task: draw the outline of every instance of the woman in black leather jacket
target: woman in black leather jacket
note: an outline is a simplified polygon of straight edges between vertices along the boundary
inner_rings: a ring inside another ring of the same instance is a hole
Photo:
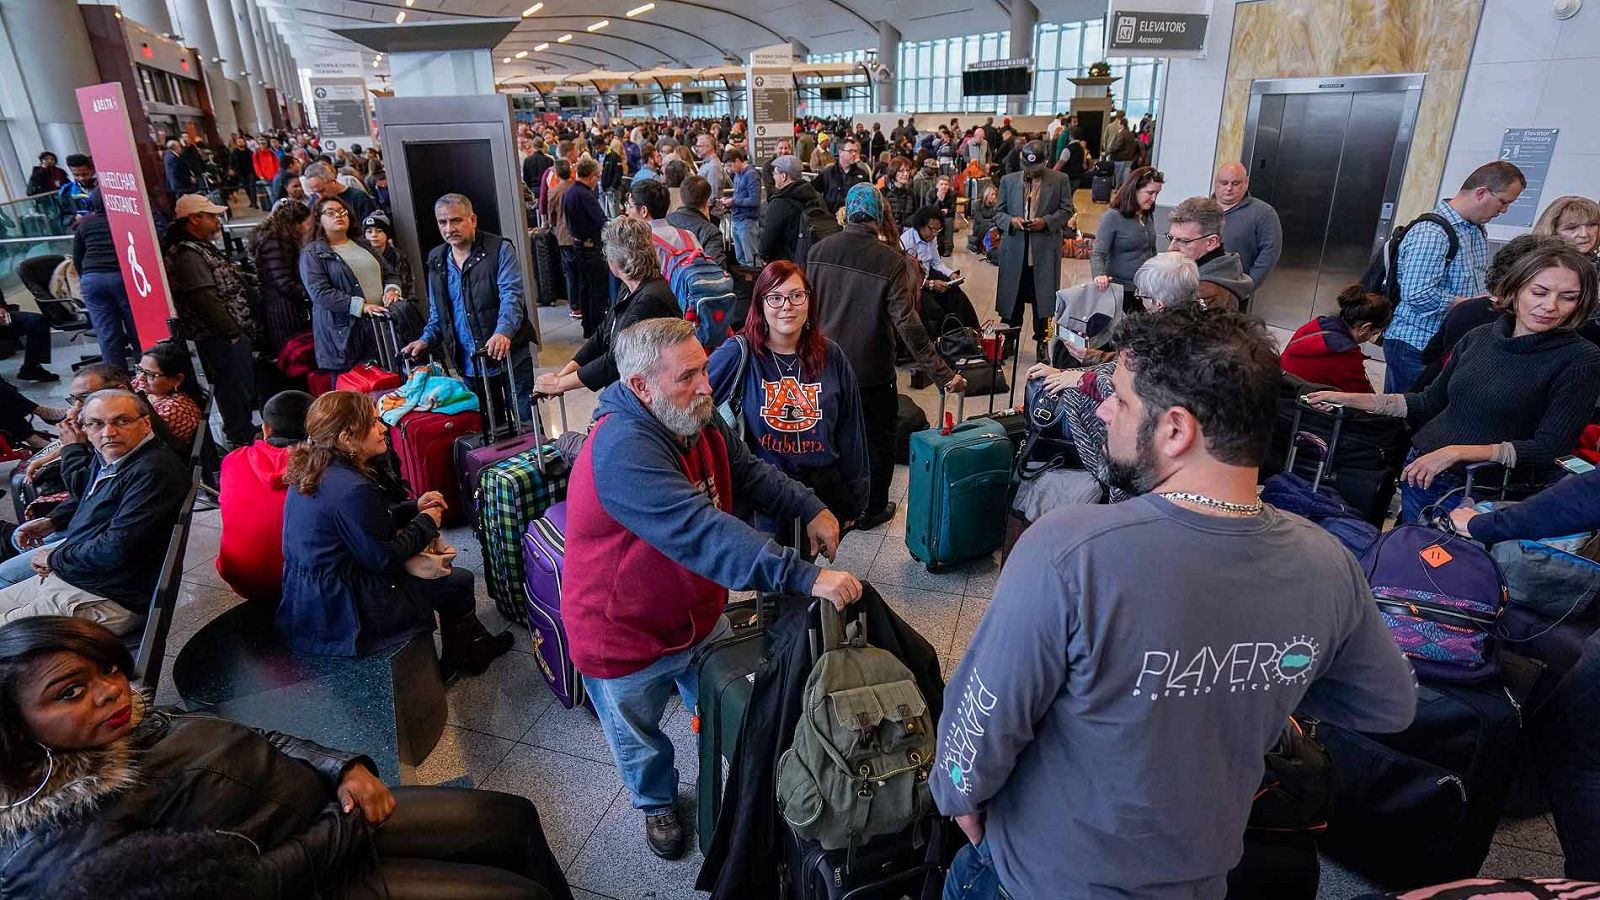
[[[133,661],[117,637],[86,619],[50,616],[17,620],[0,627],[0,899],[47,898],[76,862],[126,837],[155,830],[220,832],[243,837],[256,849],[253,896],[275,898],[480,900],[487,897],[570,900],[571,892],[545,841],[534,806],[523,798],[490,792],[418,787],[387,788],[375,775],[373,761],[274,732],[264,733],[214,717],[151,709],[127,679]]]

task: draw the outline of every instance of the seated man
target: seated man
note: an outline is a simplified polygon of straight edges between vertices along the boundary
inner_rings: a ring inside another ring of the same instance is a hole
[[[68,493],[60,473],[60,458],[63,442],[58,438],[45,445],[22,465],[18,466],[12,477],[12,489],[21,497],[31,496],[27,503],[28,517],[35,518],[67,499]],[[83,401],[94,392],[109,388],[130,388],[129,374],[118,365],[102,362],[85,366],[74,375],[66,398],[69,404],[68,409],[48,410],[44,413],[57,421],[65,417],[77,418],[81,414]],[[28,568],[22,576],[32,573]]]
[[[1135,497],[1111,506],[1065,506],[1036,522],[1016,543],[975,637],[949,682],[931,787],[941,812],[955,816],[972,843],[956,855],[944,898],[1223,897],[1228,873],[1242,857],[1244,828],[1261,778],[1262,759],[1295,709],[1369,733],[1402,730],[1415,716],[1416,694],[1413,672],[1383,625],[1360,567],[1328,532],[1257,500],[1256,473],[1268,447],[1281,376],[1273,343],[1258,319],[1189,306],[1124,319],[1112,392],[1101,405],[1114,481]]]
[[[248,600],[276,604],[281,592],[283,569],[283,511],[287,493],[286,473],[290,447],[305,441],[305,417],[314,398],[304,392],[290,390],[274,395],[262,408],[262,439],[228,454],[221,463],[220,486],[221,540],[216,562],[217,572],[237,594]]]
[[[728,590],[787,591],[818,596],[842,606],[860,597],[861,584],[848,572],[820,569],[732,514],[736,500],[777,518],[803,520],[812,550],[835,556],[840,524],[812,492],[753,455],[741,440],[726,433],[714,411],[706,354],[685,319],[655,318],[634,324],[616,336],[613,351],[621,379],[601,393],[597,421],[573,470],[569,486],[563,614],[571,649],[635,808],[645,812],[647,842],[655,854],[673,860],[685,851],[684,831],[676,813],[677,783],[672,744],[658,726],[675,683],[687,709],[695,709],[697,687],[691,661],[697,651],[730,630],[723,613]]]
[[[152,428],[153,413],[147,402],[129,390],[111,389],[95,392],[85,403],[81,420],[63,419],[62,476],[72,496],[47,517],[27,521],[18,527],[17,544],[34,548],[59,531],[61,540],[0,565],[0,577],[12,585],[0,591],[0,622],[39,615],[72,615],[91,619],[117,634],[128,634],[143,623],[163,562],[165,549],[188,489],[189,473],[186,464],[157,438]],[[25,559],[38,580],[16,571],[18,559]]]

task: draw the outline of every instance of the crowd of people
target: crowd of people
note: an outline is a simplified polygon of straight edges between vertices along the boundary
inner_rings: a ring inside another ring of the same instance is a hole
[[[1368,733],[1404,730],[1417,711],[1416,677],[1383,623],[1360,565],[1329,532],[1258,497],[1286,372],[1314,385],[1306,401],[1404,419],[1413,437],[1399,480],[1399,522],[1417,522],[1461,485],[1464,464],[1494,461],[1514,473],[1529,500],[1512,511],[1455,510],[1454,528],[1487,542],[1600,528],[1600,475],[1561,476],[1600,399],[1600,205],[1572,196],[1549,203],[1533,232],[1491,253],[1484,227],[1527,187],[1514,164],[1487,162],[1402,235],[1383,285],[1353,285],[1279,346],[1249,306],[1284,251],[1279,219],[1234,162],[1216,170],[1212,193],[1175,202],[1156,236],[1163,172],[1146,164],[1152,123],[1112,117],[1100,141],[1118,184],[1095,232],[1088,284],[1120,295],[1126,318],[1104,348],[1055,339],[1064,240],[1078,236],[1075,193],[1097,166],[1081,126],[1065,114],[1034,135],[997,123],[877,126],[802,119],[775,158],[758,167],[742,120],[663,120],[604,128],[563,122],[518,134],[531,229],[548,228],[582,344],[571,359],[536,376],[528,286],[511,240],[481,228],[469,197],[444,193],[431,206],[441,241],[414,276],[396,240],[377,149],[320,153],[311,135],[241,137],[216,155],[175,140],[165,160],[175,207],[165,258],[180,322],[213,391],[204,397],[181,343],[139,344],[130,319],[96,317],[105,362],[77,372],[66,411],[0,395],[0,427],[36,416],[62,432],[23,472],[49,503],[17,526],[0,578],[0,846],[0,896],[44,896],[137,846],[147,868],[222,834],[250,844],[255,865],[225,840],[208,856],[247,882],[340,884],[336,896],[427,896],[425,885],[453,882],[451,896],[570,897],[531,804],[488,792],[383,787],[370,760],[212,719],[153,709],[127,682],[131,661],[119,638],[141,626],[189,477],[187,460],[212,398],[231,452],[221,461],[222,577],[249,601],[273,605],[278,639],[297,652],[359,657],[438,630],[443,676],[482,675],[514,640],[477,619],[472,571],[425,578],[411,567],[438,539],[447,501],[436,491],[410,496],[370,395],[328,387],[375,352],[380,320],[405,329],[405,355],[432,354],[497,409],[584,389],[598,400],[568,482],[562,614],[571,652],[651,851],[670,860],[687,852],[673,748],[661,725],[672,693],[697,710],[696,660],[730,632],[728,591],[811,595],[844,610],[868,591],[835,561],[842,535],[891,521],[900,361],[952,394],[968,383],[936,338],[981,324],[951,258],[958,224],[988,244],[997,266],[994,310],[1035,344],[1027,379],[1068,398],[1078,459],[1113,503],[1063,506],[1032,524],[1008,555],[987,612],[948,682],[930,791],[969,840],[953,858],[944,897],[1224,896],[1268,748],[1294,711]],[[1600,879],[1600,815],[1592,804],[1600,638],[1591,639],[1540,734],[1541,761],[1571,877]],[[748,303],[708,353],[671,276],[688,256],[749,279]],[[206,195],[211,184],[267,195],[246,268],[215,242],[228,209]],[[258,358],[273,359],[309,331],[317,384],[258,398]],[[98,194],[87,185],[81,269],[102,275]],[[1376,392],[1361,347],[1381,337],[1388,368]],[[1314,649],[1300,657],[1258,655],[1292,643]],[[173,801],[218,789],[204,810]]]

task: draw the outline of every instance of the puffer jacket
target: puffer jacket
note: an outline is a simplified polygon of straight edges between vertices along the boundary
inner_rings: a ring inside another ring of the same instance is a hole
[[[1340,391],[1370,394],[1374,390],[1366,371],[1364,357],[1348,326],[1336,316],[1321,316],[1300,327],[1286,344],[1279,360],[1284,371],[1317,385],[1326,385]]]
[[[300,248],[292,243],[281,241],[268,234],[258,233],[258,237],[251,243],[258,281],[259,304],[264,333],[270,351],[275,357],[288,339],[309,329],[311,321],[310,304],[305,286],[300,277],[299,266]]]
[[[239,834],[261,851],[257,896],[312,898],[359,898],[385,896],[362,813],[341,813],[335,792],[344,772],[354,765],[376,766],[368,757],[339,752],[278,732],[263,732],[207,715],[148,709],[145,700],[135,695],[133,730],[125,737],[99,750],[54,752],[53,767],[21,779],[24,787],[0,788],[0,804],[19,804],[0,811],[0,900],[40,900],[51,896],[53,884],[89,854],[133,833],[152,829],[207,830]],[[23,801],[41,779],[46,783],[37,797]]]

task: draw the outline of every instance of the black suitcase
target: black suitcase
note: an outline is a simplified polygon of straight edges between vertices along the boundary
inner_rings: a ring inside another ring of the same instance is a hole
[[[847,849],[824,851],[818,843],[801,839],[786,827],[785,856],[781,863],[780,900],[896,900],[940,897],[944,875],[945,821],[932,817],[901,834],[886,835],[855,848],[853,861]]]
[[[1324,744],[1333,763],[1329,826],[1319,845],[1322,851],[1353,870],[1392,889],[1408,889],[1475,876],[1483,863],[1506,803],[1522,745],[1522,698],[1503,684],[1465,685],[1424,682],[1419,687],[1417,714],[1411,727],[1395,735],[1367,735],[1325,723],[1307,722],[1312,736]]]
[[[930,425],[926,414],[914,400],[905,394],[897,394],[897,431],[895,449],[895,462],[901,464],[909,464],[909,453],[910,435],[915,432],[927,429]]]
[[[1091,188],[1092,201],[1096,203],[1109,203],[1114,189],[1114,176],[1110,175],[1096,174],[1092,177]]]
[[[565,281],[562,273],[560,252],[556,236],[547,228],[539,227],[530,231],[537,295],[536,299],[539,306],[553,306],[559,301],[568,299],[565,295]]]
[[[698,681],[697,708],[699,772],[697,794],[697,831],[702,852],[711,845],[721,804],[727,761],[731,760],[754,686],[754,672],[766,649],[765,624],[771,618],[758,607],[758,600],[728,604],[725,614],[734,628],[733,634],[704,649],[691,663],[696,669]]]
[[[1331,487],[1370,524],[1381,528],[1397,490],[1398,476],[1410,446],[1409,436],[1404,419],[1379,416],[1344,407],[1331,413],[1300,403],[1300,397],[1312,391],[1326,389],[1285,372],[1278,402],[1277,419],[1267,460],[1261,468],[1262,480],[1288,468],[1288,459],[1297,435],[1305,435],[1325,446],[1321,453],[1297,455],[1293,471],[1312,482],[1321,470],[1321,483]]]

